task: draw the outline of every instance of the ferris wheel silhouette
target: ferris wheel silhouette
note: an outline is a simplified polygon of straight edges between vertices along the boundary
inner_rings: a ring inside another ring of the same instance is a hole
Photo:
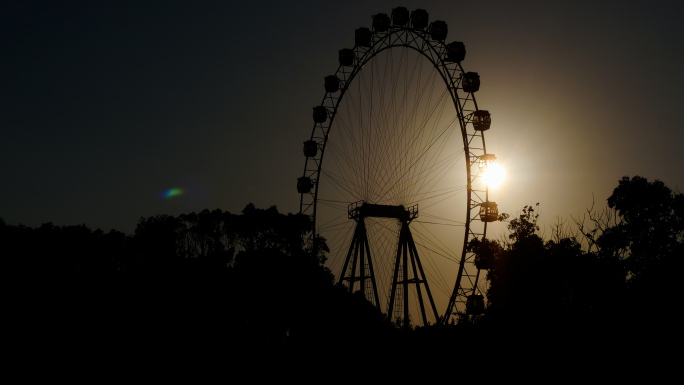
[[[469,241],[486,238],[487,223],[497,220],[498,210],[495,202],[489,201],[488,188],[481,175],[497,158],[486,152],[485,135],[491,124],[490,112],[478,108],[475,96],[480,87],[479,74],[462,69],[466,51],[463,42],[446,43],[448,27],[445,21],[430,21],[426,10],[397,7],[389,15],[381,13],[372,16],[372,27],[355,29],[354,47],[338,50],[339,66],[334,74],[324,78],[325,91],[321,104],[313,108],[314,125],[309,139],[304,142],[305,169],[296,186],[300,195],[300,213],[311,216],[315,231],[307,236],[308,247],[317,248],[316,236],[324,237],[329,248],[328,264],[339,282],[354,292],[359,291],[394,321],[404,325],[449,322],[459,315],[478,315],[485,309],[486,280],[481,272],[488,267],[486,258],[480,258],[468,248]]]

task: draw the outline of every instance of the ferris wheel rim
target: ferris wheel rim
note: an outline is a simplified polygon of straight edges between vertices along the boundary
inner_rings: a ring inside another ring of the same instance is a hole
[[[327,129],[323,129],[325,135],[320,135],[321,131],[320,123],[315,123],[309,141],[316,141],[320,156],[316,159],[306,156],[304,171],[304,177],[313,168],[308,166],[309,162],[315,162],[315,171],[308,174],[315,175],[313,186],[313,193],[300,193],[300,213],[309,215],[312,219],[314,227],[310,240],[315,236],[319,203],[319,181],[324,170],[323,161],[328,142],[328,135],[333,126],[339,108],[350,86],[366,64],[370,62],[383,52],[401,47],[413,50],[427,59],[441,77],[452,101],[453,106],[456,111],[460,127],[467,175],[467,198],[466,217],[464,223],[464,239],[462,253],[465,257],[467,240],[472,237],[471,224],[475,217],[471,212],[478,206],[473,203],[470,186],[474,176],[470,173],[473,163],[470,145],[475,135],[479,135],[481,139],[481,152],[486,155],[484,132],[469,133],[467,127],[469,120],[467,113],[479,110],[473,93],[465,93],[459,86],[465,72],[460,62],[447,61],[444,39],[432,39],[427,28],[419,29],[406,26],[389,26],[386,32],[372,32],[373,42],[369,47],[354,46],[355,60],[353,66],[340,64],[334,76],[340,79],[340,74],[344,75],[332,111],[326,108],[329,120]],[[332,93],[326,90],[320,106],[325,107],[326,101]],[[305,208],[304,198],[306,194],[312,195],[310,206]],[[464,110],[463,106],[469,101],[475,110]],[[488,189],[485,185],[484,195],[487,202]],[[359,58],[355,56],[359,53],[364,54]],[[486,233],[486,222],[485,227],[483,237]]]

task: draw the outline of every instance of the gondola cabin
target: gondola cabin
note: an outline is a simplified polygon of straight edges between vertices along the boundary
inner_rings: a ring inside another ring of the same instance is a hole
[[[480,86],[480,78],[478,73],[474,72],[468,72],[463,75],[462,84],[463,91],[469,93],[474,93],[478,91]]]
[[[481,170],[485,170],[488,166],[496,162],[497,158],[494,154],[484,154],[479,157],[479,167]]]
[[[466,52],[464,42],[451,42],[446,47],[446,60],[451,62],[455,62],[459,63],[464,60]]]
[[[477,269],[482,270],[488,270],[492,268],[493,262],[493,255],[490,253],[482,252],[475,254],[474,262]]]
[[[339,50],[338,57],[340,65],[345,66],[353,66],[355,57],[354,51],[351,49],[346,48],[348,49],[343,49]]]
[[[498,205],[494,202],[487,201],[480,204],[480,217],[482,222],[493,222],[497,221],[498,217]]]
[[[477,131],[485,131],[489,129],[491,125],[491,117],[490,113],[486,110],[479,110],[474,112],[472,118],[473,128]]]
[[[396,26],[404,26],[408,23],[409,19],[409,12],[407,8],[405,7],[397,7],[392,10],[392,24]]]
[[[338,78],[334,75],[329,75],[331,76],[326,76],[324,81],[324,85],[326,92],[330,93],[334,93],[338,91],[340,82]]]
[[[297,181],[297,189],[299,193],[309,193],[313,187],[313,183],[309,177],[299,177]]]
[[[386,15],[388,14],[381,13],[374,15],[373,16],[373,23],[372,21],[373,28],[375,32],[385,32],[388,30],[390,23],[390,18]]]
[[[304,142],[303,152],[306,157],[314,157],[317,155],[318,147],[316,142],[312,140],[310,140]]]
[[[318,106],[313,108],[313,119],[315,123],[324,123],[327,119],[327,109],[323,106]]]
[[[428,24],[428,20],[429,20],[427,11],[423,9],[417,9],[411,12],[411,18],[410,16],[412,27],[416,29],[424,29]]]
[[[467,297],[466,304],[466,314],[471,315],[478,315],[484,313],[485,307],[484,296],[474,294]]]
[[[370,47],[372,34],[369,28],[362,27],[355,30],[355,45],[358,46],[366,47]]]
[[[434,21],[430,26],[430,35],[433,40],[441,41],[445,40],[448,33],[447,23],[443,21]]]

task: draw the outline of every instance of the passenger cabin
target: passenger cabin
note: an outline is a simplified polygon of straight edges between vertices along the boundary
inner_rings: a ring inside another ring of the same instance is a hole
[[[476,295],[474,294],[467,297],[466,304],[466,314],[471,315],[478,315],[484,313],[485,307],[484,297],[481,295]]]
[[[485,169],[490,165],[496,162],[497,158],[494,154],[484,154],[479,157],[479,168],[481,169]]]
[[[313,118],[315,123],[324,123],[327,119],[327,109],[323,106],[318,106],[313,108]]]
[[[462,84],[463,92],[474,93],[478,91],[480,86],[480,81],[479,74],[475,72],[468,72],[463,75]]]
[[[448,33],[447,23],[443,21],[434,21],[430,26],[430,35],[433,40],[441,41],[445,40]]]
[[[404,26],[408,23],[409,19],[409,12],[407,8],[405,7],[397,7],[392,10],[392,21],[393,25],[398,26]]]
[[[487,201],[480,204],[480,217],[482,222],[493,222],[497,221],[498,217],[498,205],[494,202]]]
[[[459,63],[464,60],[466,52],[464,42],[451,42],[446,47],[446,60],[451,62],[455,62]]]
[[[325,82],[324,84],[326,92],[333,93],[338,91],[339,89],[339,80],[335,75],[325,76]]]
[[[473,128],[478,131],[485,131],[489,129],[491,124],[491,117],[490,113],[486,110],[479,110],[474,112],[472,118]]]
[[[299,177],[297,181],[297,189],[299,193],[309,193],[313,187],[313,183],[309,177]]]
[[[375,32],[385,32],[388,30],[390,23],[390,18],[386,15],[388,14],[380,13],[372,16],[373,22],[372,21],[373,28]]]
[[[482,270],[488,270],[492,268],[493,262],[493,256],[492,254],[487,252],[481,251],[475,255],[474,262],[477,269]]]
[[[310,140],[304,142],[303,152],[306,157],[315,157],[317,154],[318,148],[317,144],[314,140]]]
[[[353,66],[354,64],[355,55],[353,49],[341,49],[338,56],[340,65],[345,66]]]
[[[427,11],[423,9],[417,9],[411,12],[411,18],[410,16],[412,27],[416,29],[423,29],[427,27],[429,19]]]
[[[370,47],[371,43],[372,32],[368,28],[362,27],[355,30],[355,45],[357,46]]]

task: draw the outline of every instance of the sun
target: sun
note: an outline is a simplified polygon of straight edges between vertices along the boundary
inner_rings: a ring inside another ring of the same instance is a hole
[[[488,166],[484,172],[483,178],[488,187],[492,188],[496,188],[502,183],[505,178],[505,174],[504,170],[501,166],[496,163],[493,163]]]

